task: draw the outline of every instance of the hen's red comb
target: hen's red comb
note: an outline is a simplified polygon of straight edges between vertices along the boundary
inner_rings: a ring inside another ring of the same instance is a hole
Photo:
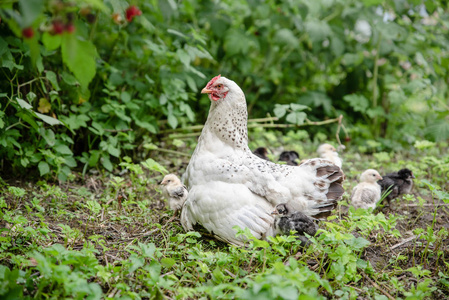
[[[221,77],[221,73],[220,75],[214,77],[210,80],[206,86],[207,88],[211,87],[213,83]]]

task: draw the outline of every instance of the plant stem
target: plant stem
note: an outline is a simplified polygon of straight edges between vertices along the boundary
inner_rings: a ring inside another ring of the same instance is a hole
[[[372,100],[373,108],[376,108],[377,106],[378,90],[378,86],[377,82],[378,78],[378,67],[379,57],[380,43],[382,39],[382,33],[379,33],[378,41],[376,47],[376,54],[374,60],[373,81],[373,91]],[[376,136],[378,136],[377,121],[377,116],[375,116],[374,119],[374,127],[376,131],[375,137]]]

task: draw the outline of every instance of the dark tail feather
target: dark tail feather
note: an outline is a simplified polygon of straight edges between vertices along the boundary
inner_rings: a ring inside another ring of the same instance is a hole
[[[330,186],[329,187],[328,192],[326,195],[328,200],[335,200],[340,199],[344,192],[344,188],[342,186],[340,182],[332,182]]]
[[[317,175],[318,177],[322,177],[325,175],[329,174],[342,173],[339,175],[343,174],[341,170],[338,166],[334,165],[328,165],[323,167],[317,168]]]

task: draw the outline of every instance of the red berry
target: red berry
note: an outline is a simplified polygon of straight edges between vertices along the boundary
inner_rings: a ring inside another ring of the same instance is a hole
[[[70,32],[68,33],[73,33],[75,30],[76,29],[74,25],[70,23],[68,24],[66,24],[65,27],[65,31]]]
[[[128,7],[128,9],[126,11],[126,17],[129,23],[130,22],[131,22],[135,16],[139,16],[143,13],[140,10],[140,9],[133,5],[133,6]]]
[[[26,38],[32,38],[34,36],[34,32],[33,28],[29,27],[22,30],[22,35]]]
[[[348,136],[346,136],[345,139],[346,142],[350,142],[351,140],[352,139]]]
[[[59,35],[63,33],[65,28],[64,24],[60,21],[56,20],[51,24],[53,24],[52,31],[55,34]]]

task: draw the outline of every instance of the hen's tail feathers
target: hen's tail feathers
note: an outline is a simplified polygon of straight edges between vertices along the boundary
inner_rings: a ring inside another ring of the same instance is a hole
[[[313,208],[317,210],[317,213],[313,215],[313,218],[318,219],[325,218],[330,215],[332,210],[336,207],[338,202],[341,198],[344,192],[344,188],[342,187],[342,183],[345,178],[345,175],[341,169],[337,166],[326,160],[318,159],[313,159],[304,163],[312,166],[316,166],[316,174],[319,179],[315,182],[315,186],[320,189],[324,190],[326,194],[327,201],[317,201],[317,204]]]

